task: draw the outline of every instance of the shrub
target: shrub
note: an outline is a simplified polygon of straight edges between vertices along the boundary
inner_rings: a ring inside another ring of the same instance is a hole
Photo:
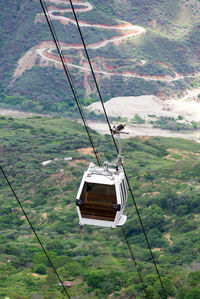
[[[132,122],[137,124],[141,124],[145,123],[145,121],[140,115],[136,113],[134,119],[133,117]]]
[[[43,264],[39,264],[38,266],[37,264],[35,268],[34,266],[34,271],[39,274],[46,274],[47,267]]]

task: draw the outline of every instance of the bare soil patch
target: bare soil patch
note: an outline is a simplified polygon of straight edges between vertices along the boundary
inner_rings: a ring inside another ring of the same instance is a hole
[[[80,148],[76,150],[81,154],[95,156],[93,152],[93,148],[91,147],[87,147],[89,148]]]
[[[9,116],[15,118],[27,118],[33,116],[41,116],[43,115],[29,112],[24,112],[16,110],[6,109],[0,109],[0,115],[3,116]]]
[[[200,122],[200,102],[196,100],[193,96],[197,96],[198,92],[200,93],[200,89],[189,92],[188,95],[178,100],[164,100],[153,95],[149,95],[134,97],[119,97],[111,99],[105,103],[105,108],[109,117],[120,117],[125,119],[128,123],[126,130],[129,134],[121,137],[126,138],[140,136],[145,136],[146,139],[149,136],[157,136],[181,138],[193,140],[200,143],[200,130],[180,131],[164,130],[159,128],[155,128],[150,122],[151,120],[155,120],[160,117],[170,117],[178,120],[180,116],[183,118],[183,122]],[[90,127],[102,134],[110,134],[109,129],[106,123],[88,121]],[[100,102],[95,102],[87,107],[88,110],[100,114],[104,113]],[[136,114],[145,120],[145,124],[131,124],[130,121],[134,119]],[[112,125],[114,125],[113,121]]]
[[[170,233],[167,233],[165,236],[165,237],[168,241],[170,244],[171,247],[173,244],[173,240],[172,242]]]
[[[158,252],[162,251],[162,248],[156,248],[152,249],[152,252]]]
[[[193,99],[199,92],[200,94],[200,89],[197,90],[191,91],[185,96],[181,99],[173,100],[169,100],[165,101],[158,97],[153,95],[148,95],[135,97],[131,96],[127,97],[120,97],[112,98],[105,103],[105,108],[107,112],[108,116],[115,117],[122,116],[120,117],[131,119],[135,117],[135,114],[139,114],[143,118],[147,120],[152,118],[149,116],[154,115],[157,117],[163,116],[164,117],[170,117],[177,118],[181,115],[185,119],[189,121],[200,121],[200,102]],[[100,102],[95,102],[88,106],[88,110],[94,112],[98,114],[102,113],[102,107]]]
[[[70,167],[71,166],[75,166],[81,163],[86,164],[88,164],[88,161],[83,159],[80,160],[78,159],[74,160],[73,160],[69,162]]]

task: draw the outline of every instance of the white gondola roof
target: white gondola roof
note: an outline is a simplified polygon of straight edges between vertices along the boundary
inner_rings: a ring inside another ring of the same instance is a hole
[[[108,168],[108,171],[103,171],[105,170],[101,167],[93,167],[93,165],[90,165],[90,166],[86,172],[85,173],[85,181],[89,183],[94,183],[101,184],[112,185],[116,183],[121,180],[124,176],[124,175],[123,171],[119,170],[120,171],[116,171],[116,169],[112,168]]]

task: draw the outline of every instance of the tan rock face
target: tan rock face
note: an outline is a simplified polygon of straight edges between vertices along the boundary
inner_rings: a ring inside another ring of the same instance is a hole
[[[20,77],[25,70],[30,69],[35,65],[35,60],[36,62],[37,56],[36,50],[35,48],[31,48],[23,57],[19,59],[17,68],[16,68],[14,72],[13,77],[15,80],[19,75]]]

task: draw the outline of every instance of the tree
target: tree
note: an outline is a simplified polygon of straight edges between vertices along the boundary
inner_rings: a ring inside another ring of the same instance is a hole
[[[147,275],[144,277],[144,282],[146,286],[153,286],[157,280],[157,275],[151,274]]]
[[[38,264],[40,265],[42,264],[46,266],[49,266],[49,262],[46,256],[43,252],[39,252],[35,253],[33,260],[34,264]],[[48,252],[48,254],[51,260],[54,260],[56,256],[56,253],[52,252]]]
[[[69,263],[73,262],[73,259],[67,256],[58,256],[54,261],[54,266],[57,268],[63,267],[65,265]]]
[[[198,287],[194,287],[196,288],[193,288],[186,293],[184,297],[184,299],[200,299],[200,289]]]
[[[200,285],[200,271],[196,271],[191,273],[188,275],[188,283],[193,287],[198,287],[196,286]]]
[[[52,250],[59,251],[63,249],[63,246],[59,240],[52,240],[48,242],[46,246],[46,247],[48,250]]]
[[[187,291],[187,288],[185,287],[181,287],[180,289],[179,287],[178,293],[176,295],[175,299],[184,299],[184,297]]]
[[[54,271],[52,270],[54,269],[49,268],[47,271],[47,275],[46,280],[48,285],[51,286],[54,284],[58,283],[58,280]]]
[[[91,273],[90,271],[87,281],[88,286],[92,288],[93,289],[100,288],[102,285],[102,283],[105,279],[106,275],[105,271],[101,270],[93,270]]]
[[[46,274],[47,267],[43,264],[41,264],[37,265],[35,268],[34,266],[34,271],[39,274]]]
[[[172,280],[170,276],[165,276],[167,277],[162,278],[162,281],[164,288],[165,291],[168,296],[175,296],[176,292],[176,290]],[[161,284],[159,280],[158,279],[154,285],[154,299],[165,299],[166,297],[163,291]]]

